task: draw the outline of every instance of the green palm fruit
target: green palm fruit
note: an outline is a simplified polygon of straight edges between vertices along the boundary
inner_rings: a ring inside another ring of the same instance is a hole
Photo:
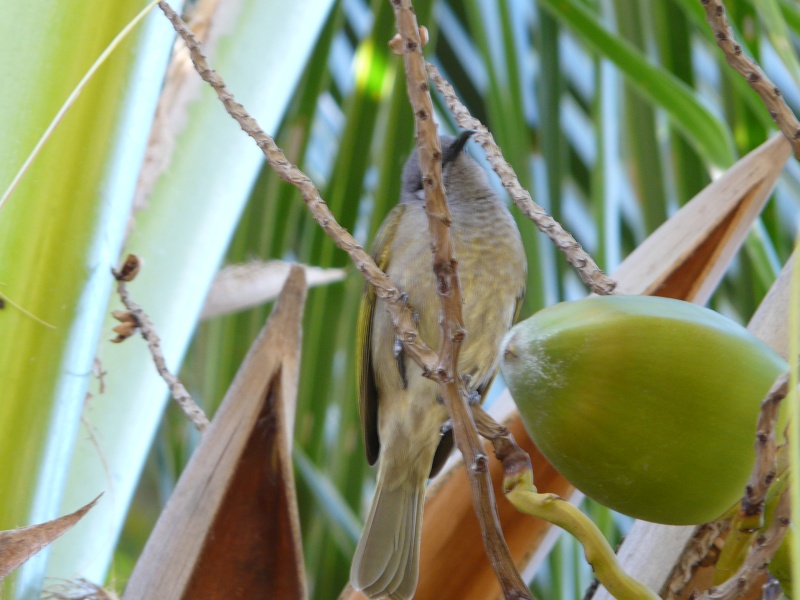
[[[569,481],[588,496],[617,511],[641,519],[668,524],[696,524],[716,519],[740,499],[754,462],[753,446],[760,403],[777,377],[789,367],[779,355],[739,325],[711,310],[678,300],[638,296],[595,297],[551,306],[515,326],[504,339],[502,370],[531,437],[543,454]]]

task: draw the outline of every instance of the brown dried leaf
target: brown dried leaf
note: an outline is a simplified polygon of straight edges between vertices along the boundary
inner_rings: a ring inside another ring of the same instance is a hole
[[[85,506],[72,513],[44,523],[0,532],[0,580],[21,565],[27,560],[74,526],[94,505],[100,499],[100,495]]]
[[[212,283],[201,314],[201,319],[207,319],[236,312],[264,304],[277,298],[287,280],[292,264],[284,261],[252,261],[244,264],[229,265],[220,270]],[[343,269],[326,269],[302,264],[304,270],[308,287],[323,285],[343,280],[346,274]]]

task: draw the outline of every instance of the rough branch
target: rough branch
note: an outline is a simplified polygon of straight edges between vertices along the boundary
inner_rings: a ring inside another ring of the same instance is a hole
[[[769,79],[755,62],[743,52],[741,45],[734,39],[732,30],[727,20],[724,6],[721,0],[700,0],[705,10],[707,20],[713,31],[718,45],[723,52],[729,65],[737,72],[745,78],[750,86],[761,98],[768,109],[770,114],[792,146],[795,158],[800,160],[800,123],[784,100],[780,91]]]
[[[462,342],[466,334],[463,323],[461,290],[457,272],[457,262],[450,233],[450,215],[445,196],[441,170],[441,150],[426,73],[419,27],[410,0],[392,0],[399,33],[401,37],[408,95],[414,112],[418,153],[423,180],[433,255],[433,266],[442,307],[438,372],[442,380],[443,397],[453,424],[455,442],[463,456],[488,556],[500,583],[506,598],[531,598],[530,593],[516,570],[500,526],[487,461],[457,368],[459,354]]]

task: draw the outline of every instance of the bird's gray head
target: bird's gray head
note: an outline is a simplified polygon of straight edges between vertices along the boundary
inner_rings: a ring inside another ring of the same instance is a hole
[[[449,136],[440,136],[440,143],[442,151],[442,169],[443,181],[449,202],[456,202],[473,197],[477,194],[482,196],[491,192],[486,175],[482,167],[470,156],[463,150],[474,131],[466,130],[457,137]],[[424,188],[417,150],[415,147],[406,163],[403,172],[401,202],[424,201]]]

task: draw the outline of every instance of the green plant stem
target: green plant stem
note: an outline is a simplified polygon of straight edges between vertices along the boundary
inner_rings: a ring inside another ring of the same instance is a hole
[[[617,600],[657,600],[658,596],[646,587],[626,574],[622,569],[611,547],[594,523],[576,507],[553,493],[538,493],[534,485],[531,471],[526,471],[513,482],[510,489],[504,484],[507,499],[520,511],[545,520],[562,528],[572,535],[582,544],[587,562],[591,565],[597,578]]]
[[[741,524],[738,518],[740,514],[738,511],[731,525],[729,536],[725,540],[725,544],[715,567],[712,581],[714,585],[718,585],[724,582],[734,575],[743,564],[752,541],[755,531],[746,531],[741,528]]]
[[[775,506],[783,493],[789,487],[789,478],[784,471],[770,488],[766,499],[767,511],[754,516],[746,515],[743,510],[737,510],[732,518],[730,531],[716,565],[713,578],[713,584],[718,585],[733,577],[742,567],[748,555],[754,539],[764,533],[764,520],[769,525],[774,515]]]

